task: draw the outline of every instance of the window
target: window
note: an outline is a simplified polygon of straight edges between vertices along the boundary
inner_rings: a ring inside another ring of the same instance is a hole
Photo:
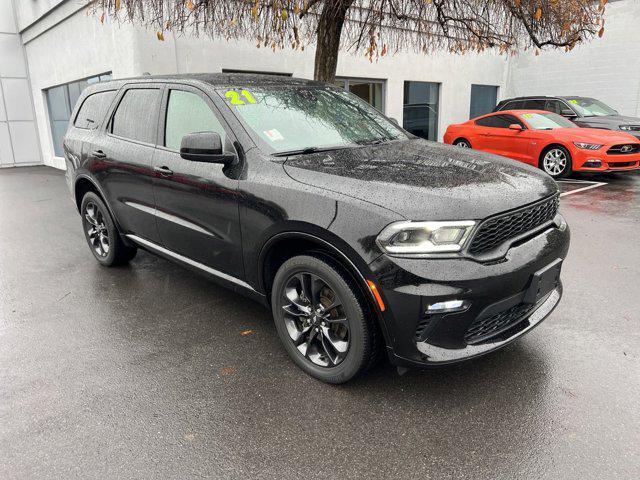
[[[559,114],[564,110],[562,109],[567,109],[567,108],[563,103],[558,100],[546,100],[544,108],[544,110]]]
[[[524,100],[522,109],[535,110],[545,110],[545,100],[543,99],[533,99],[529,100]]]
[[[403,125],[406,130],[417,136],[430,140],[437,140],[437,131],[439,104],[439,93],[440,83],[405,81],[404,84],[403,119]]]
[[[516,118],[510,115],[491,115],[479,119],[474,122],[476,125],[494,128],[508,128],[512,124],[519,124],[523,126],[522,122]]]
[[[193,93],[179,90],[171,90],[167,108],[165,131],[165,140],[164,145],[168,148],[175,151],[179,151],[183,136],[190,133],[203,132],[214,132],[219,134],[224,146],[225,136],[225,132],[222,126],[210,108],[201,97]]]
[[[126,91],[116,110],[112,120],[111,131],[114,135],[125,138],[146,143],[155,143],[156,138],[157,110],[160,98],[160,90],[147,88],[134,88]]]
[[[525,101],[521,100],[513,100],[515,101],[510,101],[505,104],[501,107],[501,110],[518,110],[526,108],[524,107]]]
[[[557,114],[549,112],[550,113],[523,113],[521,116],[533,130],[546,130],[560,128],[578,128],[574,123]]]
[[[359,97],[377,109],[381,112],[384,112],[384,82],[382,81],[356,79],[354,78],[339,78],[335,80],[335,85],[341,87]]]
[[[74,124],[75,127],[85,129],[93,129],[98,128],[103,119],[106,112],[118,91],[112,90],[110,91],[98,92],[87,97],[84,101],[76,117]]]
[[[470,118],[474,118],[491,112],[495,107],[497,103],[498,87],[489,85],[474,85],[471,85],[470,114]]]
[[[69,121],[76,102],[82,92],[89,84],[104,81],[111,80],[111,73],[107,73],[100,75],[54,87],[44,90],[48,111],[54,151],[55,155],[60,157],[64,156],[62,148],[62,140],[66,132]]]

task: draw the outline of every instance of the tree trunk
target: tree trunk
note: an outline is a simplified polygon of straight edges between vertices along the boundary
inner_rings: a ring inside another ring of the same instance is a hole
[[[340,40],[346,14],[354,0],[330,0],[325,2],[318,21],[317,34],[317,41],[315,58],[314,75],[314,80],[330,83],[334,81],[336,72],[338,55],[340,46]]]

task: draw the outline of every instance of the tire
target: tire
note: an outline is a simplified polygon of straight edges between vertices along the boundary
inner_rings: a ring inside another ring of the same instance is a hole
[[[289,259],[281,266],[275,276],[271,293],[272,312],[279,337],[290,357],[306,373],[323,382],[335,384],[347,382],[373,365],[379,357],[380,337],[378,326],[370,318],[368,305],[351,279],[335,266],[316,255],[301,255]],[[314,298],[313,309],[309,308],[309,297]]]
[[[460,139],[456,139],[453,143],[454,146],[457,146],[461,148],[472,148],[470,142],[467,140],[463,138],[458,138]]]
[[[556,180],[569,176],[572,172],[572,158],[570,153],[564,146],[556,145],[547,148],[542,153],[539,162],[539,168]]]
[[[128,263],[137,254],[137,248],[125,245],[106,206],[100,197],[93,192],[87,192],[84,196],[81,203],[81,213],[83,229],[89,247],[97,261],[102,265],[110,267]]]

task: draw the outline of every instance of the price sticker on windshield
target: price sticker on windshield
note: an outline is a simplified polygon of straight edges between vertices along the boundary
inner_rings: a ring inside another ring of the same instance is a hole
[[[522,115],[523,118],[527,118],[528,119],[533,117],[533,115],[529,113],[526,113]]]
[[[569,103],[574,104],[578,104],[578,101],[574,99],[570,100],[569,99]]]
[[[232,105],[236,105],[255,104],[256,101],[252,94],[246,89],[242,89],[240,92],[233,90],[229,90],[225,93],[225,97],[229,100]]]

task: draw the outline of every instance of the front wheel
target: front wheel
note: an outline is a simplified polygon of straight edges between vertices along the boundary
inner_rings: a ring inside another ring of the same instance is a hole
[[[288,354],[299,367],[311,376],[328,383],[341,383],[346,382],[372,365],[377,350],[375,325],[367,318],[368,308],[352,281],[338,269],[318,256],[302,255],[287,260],[280,268],[275,277],[271,294],[273,314],[279,336]]]
[[[568,150],[561,146],[555,146],[550,148],[544,152],[540,161],[540,168],[555,179],[563,178],[571,174],[572,168],[572,159]]]

